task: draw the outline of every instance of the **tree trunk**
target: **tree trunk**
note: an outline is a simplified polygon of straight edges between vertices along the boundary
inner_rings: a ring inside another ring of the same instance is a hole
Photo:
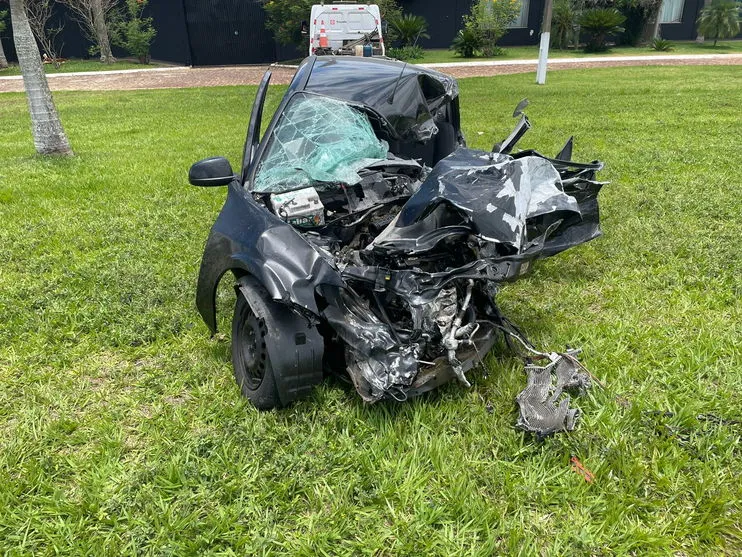
[[[660,13],[658,9],[655,19],[653,31],[651,39],[652,40],[656,38],[659,38],[660,34]]]
[[[37,153],[46,154],[73,155],[72,151],[58,115],[47,81],[37,44],[31,30],[25,11],[24,0],[9,0],[14,39],[17,54],[22,75],[31,117],[33,139]]]
[[[0,69],[3,69],[8,67],[8,63],[3,49],[2,42],[0,39]]]
[[[101,0],[92,0],[91,5],[94,26],[100,50],[100,61],[103,63],[113,63],[116,61],[112,53],[110,43],[107,25],[106,26],[105,15],[102,5]]]
[[[659,37],[660,23],[660,14],[661,4],[658,4],[651,14],[649,13],[642,32],[641,43],[643,44],[647,44],[651,43],[653,39]]]

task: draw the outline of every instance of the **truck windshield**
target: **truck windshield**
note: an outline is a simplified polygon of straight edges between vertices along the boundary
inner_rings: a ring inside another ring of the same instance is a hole
[[[362,112],[339,100],[321,96],[298,93],[289,102],[269,138],[269,142],[256,173],[253,191],[263,193],[280,193],[312,185],[319,189],[331,189],[340,184],[354,185],[361,181],[358,171],[371,164],[387,158],[389,148],[387,143],[377,138],[367,116]]]

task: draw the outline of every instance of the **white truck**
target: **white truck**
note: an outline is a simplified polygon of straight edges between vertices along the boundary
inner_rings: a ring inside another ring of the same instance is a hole
[[[312,5],[311,16],[309,23],[309,55],[357,55],[360,51],[356,47],[362,47],[368,44],[372,46],[372,53],[376,56],[386,56],[379,7],[374,4],[358,4],[338,3]]]

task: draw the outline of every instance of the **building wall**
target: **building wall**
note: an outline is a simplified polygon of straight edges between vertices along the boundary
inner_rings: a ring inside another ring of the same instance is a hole
[[[680,23],[666,23],[660,25],[660,34],[662,38],[669,40],[692,40],[696,38],[696,21],[704,3],[704,0],[685,0],[681,21]]]
[[[153,59],[183,64],[203,65],[256,64],[303,57],[306,53],[295,48],[277,44],[265,26],[265,13],[259,0],[150,0],[146,15],[153,17],[157,35],[152,45],[151,54]],[[462,18],[468,11],[473,0],[398,0],[405,11],[425,17],[429,25],[430,39],[423,39],[420,44],[426,48],[448,48],[462,25]],[[56,4],[54,20],[67,21],[60,38],[64,45],[63,53],[65,57],[88,58],[90,43],[81,32],[78,25],[61,5]],[[545,0],[530,0],[527,27],[511,29],[500,41],[503,46],[537,44]],[[704,0],[686,0],[681,23],[661,25],[662,37],[671,40],[693,40],[697,36],[695,23]],[[15,60],[11,26],[9,24],[2,41],[8,60]],[[122,50],[114,48],[114,55],[127,56]]]
[[[498,42],[503,46],[510,46],[533,45],[538,44],[540,38],[539,35],[541,27],[545,5],[545,0],[530,0],[527,25],[526,27],[509,29],[509,32]]]
[[[192,63],[188,30],[186,21],[185,4],[182,0],[150,0],[148,7],[148,16],[153,18],[157,34],[151,47],[151,54],[154,59],[189,65]]]
[[[265,27],[266,16],[261,4],[256,0],[184,0],[185,11],[193,65],[255,64],[275,60],[276,54],[276,46],[271,34]]]
[[[407,12],[425,17],[428,23],[430,39],[421,39],[420,44],[425,48],[449,48],[458,31],[463,27],[462,19],[470,10],[472,0],[400,0],[399,4]],[[530,0],[528,21],[526,27],[512,29],[500,40],[500,44],[504,46],[537,44],[545,0]]]

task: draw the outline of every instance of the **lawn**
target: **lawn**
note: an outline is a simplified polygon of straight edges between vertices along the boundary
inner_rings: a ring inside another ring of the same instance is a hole
[[[713,42],[697,43],[695,41],[675,42],[673,50],[669,52],[659,52],[647,47],[614,47],[604,53],[586,53],[581,50],[560,50],[551,45],[550,58],[602,57],[621,56],[631,56],[681,54],[717,54],[742,53],[742,40],[732,40],[730,41],[721,41],[713,48]],[[435,49],[425,50],[425,55],[423,59],[416,60],[415,63],[441,63],[475,61],[496,60],[538,59],[538,45],[530,46],[504,47],[502,55],[491,58],[478,57],[470,59],[462,58],[452,51],[445,49]]]
[[[162,67],[162,64],[153,63],[149,64],[143,64],[136,62],[125,60],[120,60],[112,64],[104,64],[95,60],[68,59],[58,69],[52,64],[44,64],[46,74],[100,71],[126,70],[133,69],[149,69],[157,67]],[[0,69],[0,77],[4,76],[21,75],[20,69],[17,64],[12,64],[8,68]]]
[[[526,382],[519,360],[502,351],[488,357],[488,373],[472,372],[472,389],[453,384],[405,404],[364,405],[353,391],[329,379],[309,398],[281,411],[259,413],[242,400],[230,374],[228,322],[232,300],[229,283],[219,291],[222,333],[211,340],[194,307],[199,255],[226,192],[187,186],[187,167],[198,158],[224,153],[237,165],[255,87],[92,93],[59,93],[54,96],[77,156],[69,161],[34,157],[25,100],[20,94],[0,94],[0,497],[0,552],[10,555],[288,555],[697,554],[742,552],[742,460],[739,394],[742,390],[742,291],[739,108],[742,104],[742,67],[596,69],[552,72],[547,86],[537,87],[531,74],[462,80],[463,126],[472,146],[487,148],[510,132],[514,104],[528,96],[533,127],[522,143],[552,154],[574,133],[576,158],[605,160],[603,178],[612,182],[601,195],[605,237],[542,263],[530,278],[502,289],[502,309],[542,347],[583,346],[585,364],[606,384],[577,401],[585,415],[577,431],[538,441],[514,428],[517,412],[513,399]],[[572,454],[596,475],[591,485],[569,467]],[[274,110],[284,87],[271,91],[270,108]]]

